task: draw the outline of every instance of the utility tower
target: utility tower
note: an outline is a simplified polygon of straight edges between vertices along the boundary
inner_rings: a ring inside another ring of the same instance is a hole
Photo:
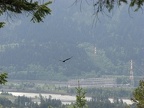
[[[96,54],[96,46],[94,49],[94,54]]]
[[[134,81],[133,68],[133,61],[131,59],[130,64],[130,86],[133,87],[134,87]]]

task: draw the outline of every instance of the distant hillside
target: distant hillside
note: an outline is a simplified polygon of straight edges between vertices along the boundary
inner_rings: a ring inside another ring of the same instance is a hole
[[[52,8],[53,11],[51,16],[47,16],[43,23],[35,24],[28,22],[26,18],[16,19],[9,24],[4,28],[0,30],[1,34],[0,39],[0,66],[3,71],[7,71],[9,74],[9,78],[16,79],[39,79],[56,80],[80,77],[98,77],[102,75],[129,75],[130,63],[131,58],[134,62],[134,75],[143,75],[144,55],[144,29],[144,25],[142,21],[144,16],[139,13],[131,13],[132,19],[124,7],[117,9],[111,17],[99,16],[101,22],[93,23],[94,19],[92,16],[92,9],[87,5],[83,5],[82,13],[77,5],[71,6],[71,2],[63,3],[57,1],[53,3]],[[67,58],[73,56],[72,59],[64,63],[60,61]]]

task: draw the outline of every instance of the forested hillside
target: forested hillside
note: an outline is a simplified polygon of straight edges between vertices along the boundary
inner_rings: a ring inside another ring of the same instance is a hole
[[[54,80],[81,77],[94,77],[102,75],[129,75],[130,63],[131,58],[134,62],[134,75],[143,75],[144,55],[144,23],[143,21],[144,17],[141,11],[136,13],[130,12],[127,15],[128,11],[127,8],[123,7],[118,8],[114,13],[104,17],[101,15],[99,16],[99,20],[95,21],[95,16],[93,16],[93,9],[88,5],[84,3],[80,9],[80,5],[72,5],[73,2],[63,0],[63,2],[59,1],[55,1],[51,6],[52,10],[52,15],[46,18],[43,23],[39,24],[34,24],[27,22],[28,18],[23,18],[23,16],[19,16],[20,18],[16,18],[11,20],[9,19],[7,24],[5,28],[0,29],[0,66],[2,71],[8,72],[9,78],[16,79],[27,79],[42,80],[40,79]],[[64,63],[60,61],[67,58],[73,56],[70,60]]]

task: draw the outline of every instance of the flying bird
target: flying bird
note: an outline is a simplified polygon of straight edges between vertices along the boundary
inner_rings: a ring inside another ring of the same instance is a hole
[[[66,62],[66,61],[71,59],[71,58],[74,56],[70,57],[64,60],[60,60],[58,61]]]

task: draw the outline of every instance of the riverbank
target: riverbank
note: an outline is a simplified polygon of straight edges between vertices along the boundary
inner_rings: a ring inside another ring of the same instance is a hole
[[[23,96],[28,97],[34,99],[32,100],[39,103],[40,101],[39,95],[40,97],[40,95],[46,98],[56,99],[57,100],[61,100],[62,104],[70,104],[76,101],[76,96],[74,95],[67,95],[57,94],[43,93],[33,93],[19,92],[8,92],[8,93],[13,95],[14,96]],[[91,100],[91,97],[86,97],[86,100],[89,101]]]
[[[57,94],[43,93],[33,93],[19,92],[7,92],[10,94],[14,96],[23,96],[31,98],[34,102],[40,103],[40,95],[46,98],[49,98],[59,100],[63,103],[61,104],[70,104],[75,102],[76,100],[76,96],[74,95],[67,95]],[[119,101],[123,101],[123,103],[125,103],[129,105],[132,105],[134,103],[129,99],[119,99]],[[113,98],[109,98],[109,101],[112,103],[114,103],[114,99]],[[86,97],[86,100],[89,101],[93,98],[90,97]]]

